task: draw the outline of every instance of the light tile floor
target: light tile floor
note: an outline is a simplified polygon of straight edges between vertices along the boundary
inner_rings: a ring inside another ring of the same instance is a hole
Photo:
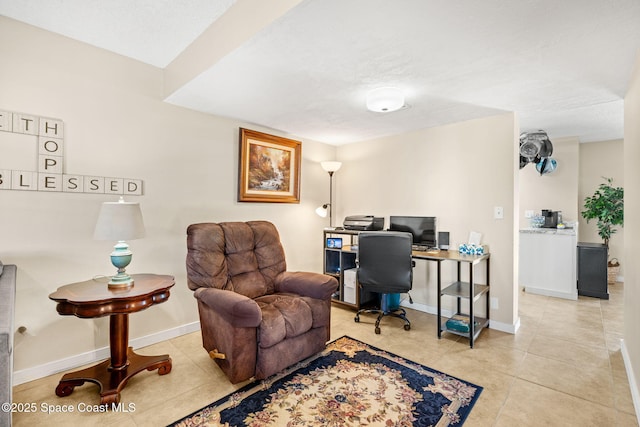
[[[380,335],[375,335],[372,316],[361,316],[361,323],[354,323],[354,311],[333,306],[332,339],[346,335],[482,386],[484,390],[467,420],[466,426],[638,426],[620,349],[623,315],[623,284],[610,285],[610,301],[584,297],[573,301],[520,293],[521,328],[516,336],[489,329],[482,332],[473,350],[466,339],[448,334],[437,340],[435,316],[409,309],[412,329],[404,332],[400,320],[387,318],[382,322]],[[92,413],[99,401],[97,386],[87,382],[65,398],[56,397],[54,390],[62,374],[58,374],[14,387],[14,402],[35,404],[35,412],[14,413],[14,426],[57,425],[84,426],[163,426],[220,398],[244,384],[231,385],[202,348],[199,333],[193,333],[137,350],[141,354],[170,354],[173,360],[172,372],[165,376],[144,372],[132,378],[122,393],[122,412]],[[73,413],[58,412],[63,406],[74,409]],[[44,408],[51,408],[53,413],[45,413]]]

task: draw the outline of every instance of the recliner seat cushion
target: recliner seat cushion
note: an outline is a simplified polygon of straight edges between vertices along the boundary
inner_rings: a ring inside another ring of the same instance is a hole
[[[261,348],[268,348],[286,339],[298,336],[310,330],[313,324],[313,310],[305,300],[296,295],[284,294],[272,294],[255,299],[262,311],[262,322],[258,329],[258,343]]]

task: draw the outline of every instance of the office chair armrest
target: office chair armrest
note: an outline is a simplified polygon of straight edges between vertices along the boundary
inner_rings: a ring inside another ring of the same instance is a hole
[[[275,284],[276,292],[286,292],[314,298],[322,300],[328,300],[338,287],[338,281],[334,278],[330,276],[322,274],[310,272],[284,272],[276,277]]]
[[[234,327],[257,327],[262,322],[262,313],[260,308],[255,301],[243,295],[231,291],[214,288],[198,288],[194,293],[195,298],[201,301],[208,307],[219,315],[225,318]]]

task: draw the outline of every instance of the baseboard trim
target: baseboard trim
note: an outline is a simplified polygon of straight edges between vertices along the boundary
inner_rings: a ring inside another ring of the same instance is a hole
[[[490,323],[489,328],[492,329],[512,334],[516,334],[519,329],[520,325],[520,318],[518,317],[515,324],[508,324],[490,319]]]
[[[490,319],[490,323],[489,328],[512,334],[515,334],[518,330],[520,326],[520,318],[518,318],[515,324],[508,324],[500,322],[495,321]],[[435,307],[420,303],[410,303],[407,298],[401,301],[400,306],[435,315],[437,315],[437,307]],[[443,309],[441,313],[443,317],[452,317],[455,313],[450,310]]]
[[[108,347],[103,347],[98,349],[29,368],[13,372],[13,384],[14,386],[38,379],[64,371],[72,370],[78,367],[100,361],[109,358],[110,354]],[[136,349],[141,348],[183,335],[200,330],[200,322],[198,321],[148,335],[141,337],[131,339],[128,345]]]
[[[437,307],[435,307],[420,303],[410,303],[407,299],[401,301],[400,306],[435,315],[437,315]],[[443,309],[441,315],[444,317],[452,317],[455,313],[450,310]]]
[[[625,340],[621,338],[621,351],[627,375],[635,411],[636,413],[636,420],[640,420],[640,391],[638,388],[638,384],[636,376],[635,376],[628,352],[625,344]]]
[[[535,294],[545,296],[549,296],[559,298],[572,300],[576,301],[578,298],[578,293],[576,289],[571,292],[562,292],[546,289],[541,288],[525,287],[524,291],[531,294]]]

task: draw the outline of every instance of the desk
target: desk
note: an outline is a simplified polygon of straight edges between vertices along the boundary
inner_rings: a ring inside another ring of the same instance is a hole
[[[454,251],[413,251],[411,256],[415,259],[422,259],[437,262],[437,314],[438,338],[442,337],[442,331],[468,337],[472,349],[475,340],[483,329],[489,325],[490,300],[489,295],[490,273],[490,254],[476,255],[467,255]],[[469,313],[464,315],[469,318],[469,333],[461,332],[448,328],[446,322],[442,318],[442,305],[441,300],[443,295],[449,295],[457,298],[457,314],[462,316],[461,307],[461,299],[469,299]],[[442,290],[441,265],[443,261],[452,261],[457,263],[457,280]],[[474,284],[474,267],[482,262],[486,262],[486,285]],[[474,304],[483,294],[486,298],[486,319],[474,315]],[[463,263],[467,263],[469,268],[469,282],[461,282],[461,267]]]
[[[89,280],[60,287],[57,291],[49,295],[49,298],[57,302],[57,312],[61,315],[74,315],[81,318],[95,318],[110,315],[110,358],[92,367],[64,375],[56,388],[56,395],[63,397],[71,394],[75,387],[89,381],[98,385],[100,389],[100,405],[110,405],[120,403],[120,393],[130,378],[141,371],[158,369],[160,375],[168,374],[173,366],[169,355],[151,356],[137,355],[128,344],[128,315],[145,309],[154,304],[158,304],[167,300],[170,294],[169,290],[175,283],[173,276],[147,274],[132,275],[135,284],[127,289],[108,288],[107,283],[95,280]]]
[[[489,325],[489,314],[490,254],[476,255],[465,255],[453,250],[448,251],[432,250],[430,251],[412,251],[412,258],[436,262],[437,266],[437,311],[438,337],[441,338],[443,332],[457,334],[468,338],[472,349],[475,340],[483,329]],[[372,295],[357,292],[357,284],[350,284],[345,281],[345,271],[357,268],[357,237],[360,231],[352,230],[324,230],[324,249],[323,272],[336,278],[339,283],[339,288],[332,297],[332,301],[358,310],[364,305],[371,300]],[[469,299],[470,312],[464,316],[469,318],[470,329],[468,333],[459,332],[446,327],[447,319],[443,320],[441,298],[446,295],[457,298],[457,314],[461,314],[461,299]],[[443,261],[452,261],[457,263],[457,280],[442,290],[441,265]],[[474,266],[486,261],[486,286],[474,283]],[[474,311],[474,304],[482,295],[486,295],[486,319],[475,316]],[[326,238],[339,236],[346,240],[341,247],[328,247]],[[461,266],[466,263],[469,267],[469,282],[461,282]],[[350,292],[354,293],[352,299]]]

